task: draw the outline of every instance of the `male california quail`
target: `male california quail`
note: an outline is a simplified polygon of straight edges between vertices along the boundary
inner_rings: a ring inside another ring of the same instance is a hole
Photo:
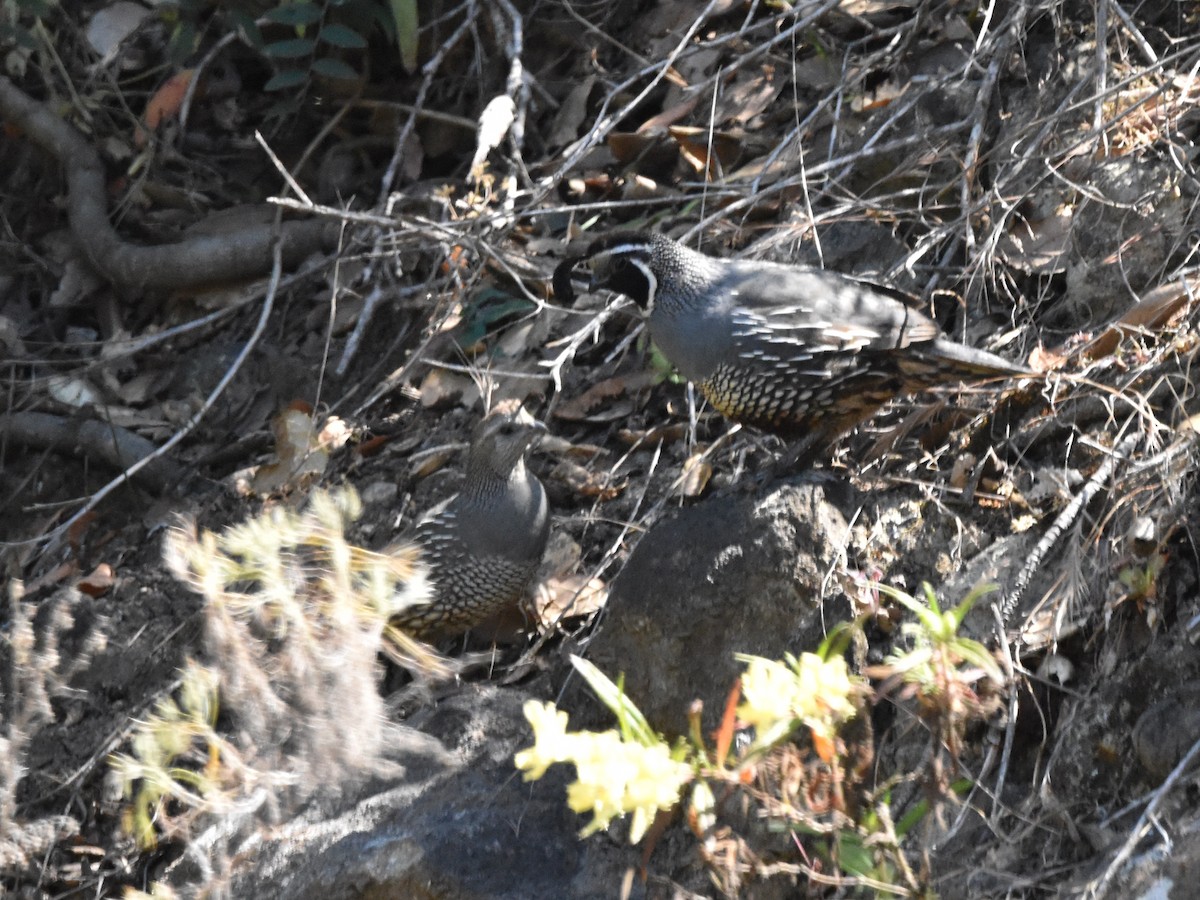
[[[556,296],[569,303],[575,297],[570,277],[578,263],[591,262],[590,290],[605,288],[631,297],[646,311],[650,335],[664,355],[728,418],[789,438],[803,438],[806,449],[826,444],[864,420],[892,398],[942,384],[1034,374],[995,355],[947,340],[930,318],[902,302],[903,293],[832,272],[770,262],[728,260],[706,256],[660,235],[616,232],[593,242],[583,256],[566,260],[555,269],[553,284]]]
[[[418,637],[430,639],[461,633],[520,600],[539,565],[547,543],[549,528],[548,504],[542,484],[525,466],[525,452],[546,428],[520,406],[512,410],[494,410],[474,428],[463,489],[448,505],[419,522],[413,537],[429,565],[434,596],[428,603],[409,607],[392,619],[392,623]]]

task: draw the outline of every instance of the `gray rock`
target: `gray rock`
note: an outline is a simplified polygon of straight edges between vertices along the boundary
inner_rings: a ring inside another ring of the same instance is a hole
[[[1163,781],[1173,770],[1200,737],[1200,682],[1190,682],[1172,690],[1168,696],[1142,713],[1133,729],[1133,745],[1139,760],[1156,783]]]
[[[743,668],[733,657],[737,652],[773,657],[815,649],[834,620],[848,617],[848,609],[822,610],[821,600],[831,573],[841,562],[849,533],[844,516],[825,499],[825,489],[815,484],[783,484],[760,498],[736,496],[716,497],[668,516],[646,533],[613,585],[603,626],[588,649],[586,656],[612,679],[624,672],[626,691],[655,728],[672,735],[686,731],[688,706],[696,697],[704,702],[704,727],[709,730],[719,722],[729,690]]]
[[[553,766],[542,780],[527,785],[513,766],[513,753],[532,744],[532,734],[521,710],[528,693],[486,686],[468,689],[434,708],[421,724],[422,730],[444,742],[451,762],[423,756],[406,762],[406,773],[390,785],[337,812],[303,814],[272,833],[253,854],[240,853],[244,865],[231,886],[230,896],[300,900],[346,900],[366,898],[494,898],[498,900],[561,900],[575,895],[566,888],[576,879],[589,884],[607,877],[619,885],[623,868],[600,873],[581,871],[585,854],[577,833],[584,821],[565,806],[565,785],[574,772],[567,766]],[[626,848],[625,868],[632,864],[638,851]]]

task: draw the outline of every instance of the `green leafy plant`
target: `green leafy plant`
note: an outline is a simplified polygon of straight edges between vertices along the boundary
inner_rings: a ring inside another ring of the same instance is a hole
[[[267,91],[284,91],[306,87],[313,76],[352,82],[362,76],[362,68],[351,64],[367,50],[371,33],[378,29],[395,41],[405,68],[413,71],[417,65],[419,19],[415,0],[324,0],[285,0],[265,14],[266,23],[285,27],[285,35],[256,41],[256,45],[277,67],[276,74],[264,85]]]
[[[278,70],[265,86],[266,91],[279,91],[301,87],[314,75],[343,80],[354,80],[361,74],[345,60],[342,51],[362,51],[368,46],[367,36],[359,29],[331,18],[332,5],[300,0],[282,3],[266,13],[265,18],[271,23],[291,27],[293,36],[264,41],[261,51],[278,66]],[[377,10],[376,4],[347,4],[351,13],[366,5]]]
[[[418,67],[419,17],[416,0],[278,0],[273,5],[256,0],[222,0],[217,9],[218,30],[235,31],[270,62],[276,71],[263,87],[267,91],[282,94],[291,92],[292,102],[278,105],[277,114],[294,108],[317,77],[353,83],[365,74],[364,59],[372,36],[377,30],[396,45],[404,67],[411,71]],[[176,0],[158,6],[158,13],[170,28],[169,57],[179,65],[195,51],[213,5],[209,0]],[[33,7],[46,7],[48,0],[8,0]]]
[[[1143,562],[1133,563],[1121,569],[1118,575],[1118,583],[1121,589],[1117,602],[1134,601],[1141,610],[1148,604],[1153,603],[1157,595],[1159,577],[1164,569],[1167,559],[1165,554],[1156,552],[1152,554]]]
[[[954,759],[958,759],[964,729],[969,722],[984,719],[996,709],[998,702],[997,689],[1005,680],[996,659],[984,644],[958,634],[966,615],[978,600],[997,589],[992,583],[976,586],[956,607],[942,611],[930,584],[922,583],[925,604],[901,590],[885,585],[874,585],[880,592],[893,598],[915,615],[916,621],[903,624],[901,632],[910,639],[910,647],[894,651],[882,665],[868,669],[867,674],[882,681],[882,692],[894,694],[898,699],[915,699],[919,713],[932,724],[941,744]]]
[[[220,814],[287,784],[298,797],[363,773],[388,770],[386,755],[401,737],[387,725],[379,692],[380,652],[386,652],[420,675],[448,675],[450,666],[433,650],[388,624],[393,613],[430,597],[424,566],[414,545],[377,553],[352,545],[345,537],[346,526],[361,514],[361,502],[354,490],[315,491],[303,511],[277,505],[259,516],[219,532],[200,531],[186,522],[168,532],[164,554],[169,570],[202,597],[208,666],[188,663],[176,693],[159,701],[152,716],[137,724],[130,751],[110,757],[130,800],[125,823],[142,846],[153,844],[160,834],[180,834],[202,813]],[[237,735],[237,745],[217,730],[218,696]]]
[[[394,22],[396,40],[402,63],[409,72],[415,71],[418,66],[419,22],[417,0],[389,0]]]
[[[137,724],[129,753],[116,753],[109,758],[109,764],[120,779],[124,796],[131,801],[124,814],[124,827],[144,849],[156,845],[160,833],[175,835],[187,832],[187,825],[204,812],[217,814],[226,811],[264,777],[245,763],[233,745],[216,731],[219,674],[190,660],[182,673],[177,698],[161,697],[153,714]],[[277,783],[286,777],[276,774],[272,779]]]

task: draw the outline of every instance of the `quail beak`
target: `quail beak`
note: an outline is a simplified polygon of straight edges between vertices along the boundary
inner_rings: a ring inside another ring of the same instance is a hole
[[[544,423],[534,417],[522,406],[514,420],[530,431],[530,445],[535,445],[540,441],[542,437],[548,433],[548,428]]]
[[[525,434],[525,446],[527,450],[536,450],[541,443],[543,439],[549,432],[547,426],[539,420],[530,417],[531,421],[527,424]]]
[[[597,276],[595,272],[589,272],[589,279],[588,292],[593,293],[600,289],[601,285],[598,280]]]

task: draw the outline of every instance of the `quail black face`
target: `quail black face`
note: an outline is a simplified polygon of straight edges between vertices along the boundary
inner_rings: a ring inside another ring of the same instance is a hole
[[[653,240],[639,234],[624,234],[618,233],[598,239],[589,246],[584,256],[567,259],[556,268],[553,279],[554,295],[564,302],[572,302],[576,294],[570,280],[578,263],[586,261],[592,270],[588,288],[589,292],[604,289],[628,296],[646,310],[652,310],[659,283],[654,269]]]
[[[658,280],[652,268],[651,248],[643,243],[623,242],[611,247],[588,251],[592,261],[592,274],[589,286],[590,291],[605,289],[628,296],[646,310],[652,310],[658,286]]]

